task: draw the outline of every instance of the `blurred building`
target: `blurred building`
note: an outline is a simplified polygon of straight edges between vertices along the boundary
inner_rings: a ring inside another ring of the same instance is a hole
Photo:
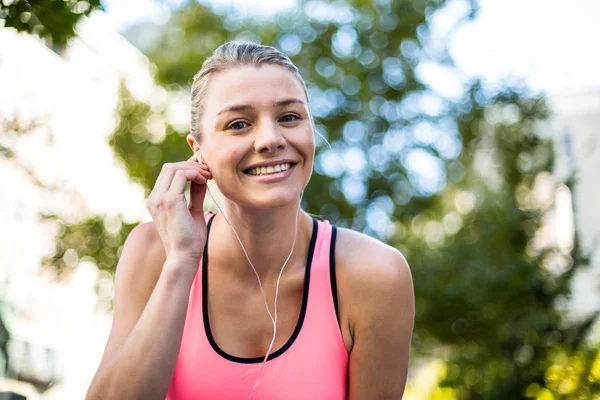
[[[42,257],[53,250],[54,227],[39,221],[38,212],[55,212],[72,222],[91,214],[120,214],[129,222],[146,219],[143,188],[131,182],[126,172],[115,160],[107,140],[115,125],[114,109],[117,105],[119,84],[124,81],[133,95],[150,103],[165,96],[157,95],[147,58],[118,33],[103,13],[97,11],[77,25],[78,37],[71,40],[67,48],[58,54],[33,37],[7,28],[0,28],[0,122],[4,128],[0,135],[0,145],[11,149],[16,157],[12,160],[0,156],[0,313],[11,335],[6,348],[10,360],[5,377],[4,352],[0,352],[0,390],[20,393],[30,399],[82,399],[99,362],[110,327],[111,316],[97,308],[94,286],[99,272],[94,264],[75,261],[74,272],[58,280],[40,269]],[[30,129],[30,134],[20,135],[21,128]],[[32,175],[40,183],[34,185]]]
[[[555,140],[556,156],[555,177],[564,182],[573,177],[575,181],[573,194],[574,221],[583,253],[590,256],[591,264],[588,268],[581,269],[574,277],[572,289],[572,299],[569,307],[576,316],[587,315],[592,312],[600,310],[600,90],[561,95],[550,96],[549,101],[554,114],[549,127]],[[560,238],[565,234],[564,230],[569,227],[568,215],[557,215],[556,224],[556,234],[560,245]],[[556,198],[559,203],[565,199]],[[562,212],[557,208],[557,214]]]

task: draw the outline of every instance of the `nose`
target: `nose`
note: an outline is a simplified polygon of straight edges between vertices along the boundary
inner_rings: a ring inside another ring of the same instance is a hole
[[[281,131],[282,128],[274,121],[262,121],[259,126],[255,131],[254,147],[257,153],[273,153],[286,147],[286,141]]]

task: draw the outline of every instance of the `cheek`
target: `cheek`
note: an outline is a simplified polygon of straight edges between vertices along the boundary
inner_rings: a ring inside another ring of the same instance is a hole
[[[303,174],[312,174],[312,170],[314,169],[315,155],[315,139],[311,130],[300,138],[296,145],[298,150],[304,158]]]
[[[307,124],[295,132],[292,137],[295,145],[303,152],[312,154],[314,152],[315,144],[315,133],[311,126]]]
[[[314,134],[312,130],[311,130],[304,137],[302,144],[303,149],[306,153],[307,160],[313,160],[316,149],[315,145],[316,145]]]
[[[219,175],[227,176],[228,175],[235,174],[239,168],[244,156],[247,152],[247,148],[241,145],[240,141],[231,143],[223,142],[221,145],[214,148],[215,153],[213,153],[216,167],[219,171]]]

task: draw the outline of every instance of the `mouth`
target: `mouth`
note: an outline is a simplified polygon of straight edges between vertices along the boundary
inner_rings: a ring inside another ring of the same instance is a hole
[[[283,181],[284,180],[291,176],[297,163],[286,163],[273,167],[269,167],[253,168],[243,171],[246,176],[253,181],[260,184],[271,184]]]
[[[242,171],[244,174],[252,176],[260,177],[264,176],[277,175],[290,170],[298,163],[292,162],[289,163],[285,163],[275,166],[252,168],[247,169]]]

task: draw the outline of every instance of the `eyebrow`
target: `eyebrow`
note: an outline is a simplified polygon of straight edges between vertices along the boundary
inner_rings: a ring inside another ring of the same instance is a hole
[[[245,111],[254,109],[254,107],[250,105],[246,104],[236,105],[229,106],[219,111],[217,115],[220,115],[227,112],[236,111]],[[305,102],[299,99],[295,98],[289,98],[291,99],[286,99],[275,102],[274,105],[277,107],[282,107],[287,105],[296,103],[305,104]]]

